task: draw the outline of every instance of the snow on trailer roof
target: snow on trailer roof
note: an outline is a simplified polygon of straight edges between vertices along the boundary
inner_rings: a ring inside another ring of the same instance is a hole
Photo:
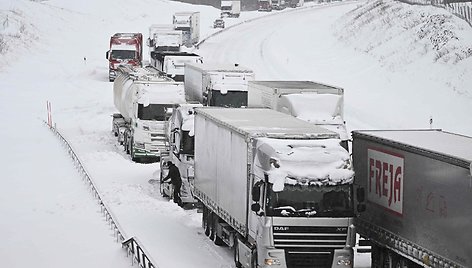
[[[237,129],[239,133],[248,136],[260,136],[279,137],[295,139],[303,139],[316,137],[319,138],[339,138],[338,134],[321,127],[313,125],[309,123],[289,115],[266,108],[231,108],[209,107],[196,108],[196,114],[203,114],[204,116],[212,118],[230,127]]]
[[[328,90],[322,92],[326,93],[330,93],[339,94],[339,91],[343,92],[342,88],[318,82],[310,81],[251,81],[250,83],[261,85],[273,88],[282,89],[300,89],[302,90],[307,89],[311,89]]]
[[[398,143],[409,146],[417,147],[421,149],[463,160],[470,163],[472,162],[472,137],[465,136],[436,129],[426,129],[422,130],[363,130],[353,131],[353,136],[357,133],[376,137],[381,139],[392,140]]]
[[[129,76],[136,82],[142,82],[146,83],[155,82],[176,82],[170,78],[163,72],[152,66],[139,67],[133,66],[119,66],[118,71],[125,74]]]
[[[204,70],[209,72],[214,71],[224,71],[244,73],[253,73],[253,70],[241,65],[237,64],[226,63],[218,62],[205,62],[201,63],[190,63],[186,65],[195,69],[199,69]]]
[[[151,54],[151,57],[154,59],[162,60],[164,57],[169,56],[174,56],[191,57],[189,56],[196,57],[201,57],[197,54],[189,52],[175,51],[164,51],[154,52],[154,50]]]

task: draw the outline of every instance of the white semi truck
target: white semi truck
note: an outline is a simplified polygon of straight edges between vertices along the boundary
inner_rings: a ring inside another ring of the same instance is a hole
[[[162,183],[163,178],[168,174],[168,166],[166,165],[167,161],[172,161],[178,168],[181,175],[182,182],[181,193],[181,198],[184,205],[190,204],[193,205],[198,201],[194,198],[193,190],[194,170],[194,108],[198,107],[202,107],[202,105],[198,103],[185,103],[177,106],[173,109],[172,114],[166,124],[166,139],[167,143],[166,150],[161,153],[162,157],[160,163],[160,193],[164,196],[173,198],[173,188],[172,184]]]
[[[144,160],[155,161],[160,159],[160,152],[164,149],[165,141],[164,125],[171,114],[171,108],[175,105],[181,103],[185,103],[185,96],[182,82],[176,82],[154,68],[150,67],[119,67],[118,71],[118,75],[114,82],[113,90],[115,106],[119,113],[113,114],[112,131],[118,138],[119,143],[124,145],[126,152],[131,155],[132,161]]]
[[[178,12],[173,15],[173,23],[174,29],[182,31],[183,35],[183,45],[190,47],[198,43],[200,38],[200,12]]]
[[[248,82],[254,80],[255,76],[253,71],[245,67],[235,64],[211,62],[198,63],[200,64],[192,63],[186,64],[184,68],[185,78],[184,76],[186,96],[188,100],[199,102],[206,106],[237,107],[247,106]]]
[[[170,77],[176,81],[183,82],[184,80],[184,68],[185,64],[192,63],[199,63],[203,62],[203,58],[195,53],[185,52],[164,51],[162,52],[151,52],[151,65],[155,67],[159,70],[164,72]]]
[[[165,51],[179,51],[183,43],[183,32],[180,30],[175,30],[173,24],[154,24],[149,27],[149,36],[147,40],[147,45],[149,49],[150,54],[154,52]]]
[[[312,81],[250,81],[248,85],[248,107],[267,107],[296,117],[316,125],[318,125],[338,133],[343,143],[343,147],[348,148],[348,143],[349,137],[344,120],[344,92],[343,88]]]
[[[195,194],[203,206],[203,226],[206,235],[218,245],[226,244],[233,249],[236,267],[278,267],[283,268],[300,267],[353,268],[353,247],[355,243],[353,183],[354,172],[352,171],[349,153],[340,145],[339,135],[333,132],[288,115],[266,108],[234,108],[204,107],[195,109]]]
[[[241,1],[239,0],[222,0],[221,3],[221,11],[220,15],[223,19],[223,17],[237,18],[240,16],[241,8]]]

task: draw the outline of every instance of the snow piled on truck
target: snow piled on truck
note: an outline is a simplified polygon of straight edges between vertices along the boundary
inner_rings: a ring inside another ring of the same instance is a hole
[[[326,185],[337,185],[351,183],[353,180],[354,173],[351,167],[349,154],[345,149],[340,146],[340,140],[336,139],[302,140],[294,140],[263,138],[257,139],[257,149],[270,157],[270,169],[265,171],[269,177],[269,182],[273,184],[273,190],[276,192],[283,191],[285,184],[296,185],[296,184],[317,186]],[[258,163],[259,166],[264,167],[263,163]]]
[[[291,107],[292,115],[302,120],[315,124],[343,124],[343,119],[340,114],[341,112],[339,109],[340,105],[339,104],[342,100],[342,96],[331,94],[311,94],[302,93],[298,94],[293,94],[283,95],[282,98],[285,98]]]

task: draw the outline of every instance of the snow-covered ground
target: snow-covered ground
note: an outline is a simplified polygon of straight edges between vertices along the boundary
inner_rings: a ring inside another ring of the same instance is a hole
[[[204,236],[200,227],[201,215],[194,210],[183,210],[170,201],[160,197],[158,190],[147,182],[159,168],[159,164],[140,164],[131,162],[111,133],[111,114],[115,112],[105,56],[110,36],[116,32],[143,32],[146,39],[149,25],[171,23],[172,13],[179,11],[201,11],[202,38],[218,31],[210,27],[220,11],[214,8],[161,0],[44,1],[4,0],[0,2],[0,112],[3,116],[1,136],[3,150],[0,159],[3,183],[0,192],[0,231],[4,244],[0,250],[3,267],[62,267],[66,262],[69,267],[124,267],[130,264],[116,243],[99,210],[59,142],[41,122],[46,119],[46,100],[52,103],[53,120],[78,153],[101,193],[127,235],[138,237],[159,267],[234,267],[229,249],[217,247]],[[407,5],[390,1],[344,2],[319,5],[312,3],[297,11],[287,9],[277,15],[239,25],[204,42],[196,52],[206,59],[236,62],[254,69],[258,80],[313,80],[344,87],[346,96],[345,117],[350,130],[360,128],[428,128],[432,117],[434,127],[472,136],[472,29],[468,24],[439,8]],[[240,19],[227,19],[227,26],[270,13],[242,12]],[[364,255],[356,259],[356,267],[370,267]]]

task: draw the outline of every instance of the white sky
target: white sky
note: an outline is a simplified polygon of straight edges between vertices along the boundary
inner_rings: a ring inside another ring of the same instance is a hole
[[[105,56],[110,36],[116,32],[143,32],[146,39],[150,24],[170,24],[174,11],[201,11],[201,37],[215,33],[212,24],[219,14],[219,10],[205,6],[196,6],[161,0],[89,0],[75,1],[53,0],[40,3],[23,0],[2,0],[0,4],[0,33],[7,45],[0,50],[0,101],[2,153],[0,157],[3,184],[0,190],[0,233],[3,239],[0,255],[3,267],[63,267],[65,262],[70,267],[128,267],[130,263],[116,243],[96,204],[58,140],[41,122],[46,119],[46,100],[52,103],[53,118],[58,127],[70,141],[127,235],[139,237],[159,267],[234,267],[231,251],[214,246],[201,231],[201,215],[192,210],[182,210],[172,202],[160,197],[158,190],[148,183],[158,169],[160,164],[133,164],[111,133],[111,114],[115,112]],[[344,17],[347,12],[362,6],[364,1],[323,5],[294,12],[288,9],[278,15],[244,24],[205,42],[196,53],[207,59],[237,62],[254,70],[257,80],[314,80],[345,88],[345,117],[349,130],[361,128],[428,128],[430,116],[435,127],[472,136],[472,57],[454,64],[454,55],[472,45],[472,27],[459,19],[447,16],[443,25],[456,36],[439,51],[446,56],[435,61],[436,54],[430,40],[449,40],[437,38],[427,14],[448,14],[441,9],[393,4],[397,9],[377,19],[350,21],[362,8]],[[240,19],[227,19],[226,26],[255,17],[277,13],[242,12]],[[356,267],[368,267],[364,256],[356,259]],[[366,14],[377,15],[375,8]],[[148,58],[146,46],[143,55]]]

